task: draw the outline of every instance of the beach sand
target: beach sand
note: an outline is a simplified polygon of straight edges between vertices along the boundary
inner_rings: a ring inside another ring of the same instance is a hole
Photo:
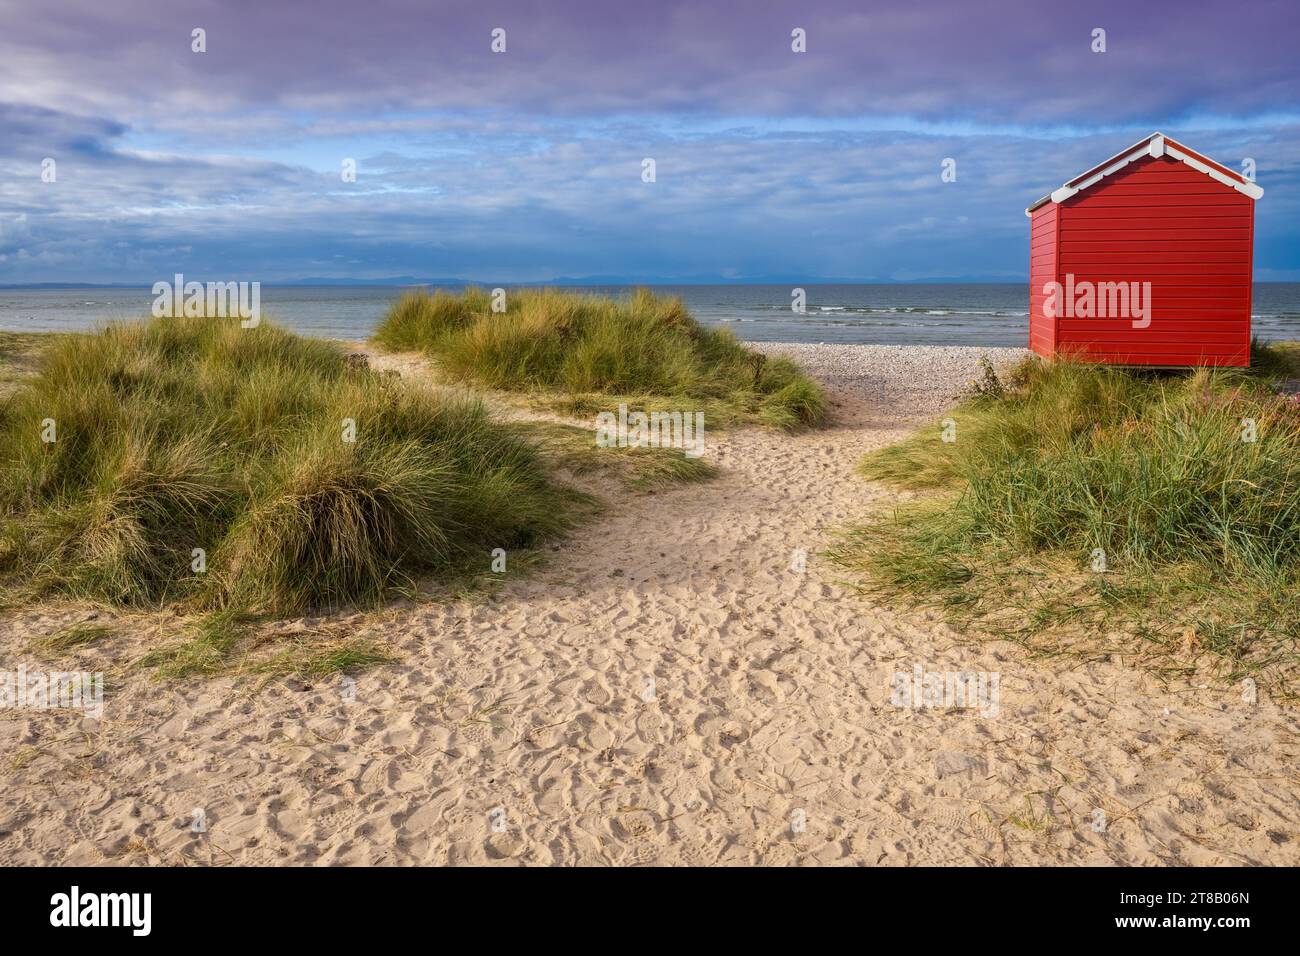
[[[102,720],[61,711],[0,711],[0,862],[7,864],[946,864],[1300,864],[1300,714],[1266,698],[1247,704],[1239,686],[1170,686],[1121,661],[1031,660],[1015,645],[965,643],[932,612],[886,610],[838,583],[842,573],[820,556],[838,529],[907,497],[861,480],[853,470],[862,453],[898,439],[950,403],[985,353],[1010,362],[1017,350],[855,346],[763,346],[792,355],[827,384],[836,402],[831,428],[790,437],[754,428],[707,434],[707,458],[722,468],[717,480],[644,495],[608,494],[608,511],[548,554],[544,564],[486,596],[442,604],[396,603],[382,612],[284,622],[278,629],[289,636],[323,630],[378,636],[398,659],[348,680],[245,682],[224,678],[165,683],[121,666],[170,633],[176,619],[159,614],[128,618],[130,634],[79,653],[80,666],[111,674]],[[891,704],[894,674],[982,671],[999,675],[998,714]],[[50,667],[24,649],[80,611],[47,607],[0,614],[4,666]],[[418,358],[376,358],[406,375],[421,374]]]

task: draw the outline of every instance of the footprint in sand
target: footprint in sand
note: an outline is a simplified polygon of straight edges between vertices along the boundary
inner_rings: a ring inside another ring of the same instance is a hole
[[[978,838],[995,845],[1001,843],[1001,833],[983,814],[983,809],[942,804],[929,807],[919,815],[919,819],[931,824],[947,827]]]
[[[656,833],[653,815],[648,811],[634,809],[623,812],[611,822],[611,830],[624,852],[623,858],[617,860],[621,864],[647,864],[655,860],[661,853],[656,841]]]
[[[485,852],[489,858],[499,860],[516,858],[524,848],[524,841],[517,835],[511,832],[493,833],[485,842]]]

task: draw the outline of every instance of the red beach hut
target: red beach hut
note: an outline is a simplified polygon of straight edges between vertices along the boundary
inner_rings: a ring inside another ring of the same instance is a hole
[[[1151,366],[1221,365],[1246,366],[1249,362],[1254,203],[1264,191],[1246,177],[1156,132],[1130,148],[1069,181],[1025,210],[1031,220],[1030,311],[1030,349],[1045,357],[1064,354],[1102,363]]]

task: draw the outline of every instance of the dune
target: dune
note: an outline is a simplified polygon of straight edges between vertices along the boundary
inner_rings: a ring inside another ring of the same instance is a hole
[[[548,553],[545,563],[484,596],[440,603],[399,601],[379,611],[296,618],[277,626],[288,637],[338,632],[379,640],[394,662],[341,677],[280,679],[264,686],[228,677],[167,683],[125,665],[176,627],[169,614],[101,615],[120,635],[79,654],[108,672],[108,696],[100,719],[55,710],[1,712],[0,863],[97,864],[962,865],[1039,864],[1200,865],[1300,863],[1296,800],[1299,715],[1262,694],[1251,703],[1233,686],[1167,683],[1120,660],[1031,659],[1011,644],[968,644],[932,611],[889,611],[840,584],[841,571],[819,556],[840,527],[909,496],[864,482],[854,471],[858,460],[946,406],[988,353],[1006,363],[1022,352],[947,347],[763,346],[794,358],[824,384],[832,403],[828,428],[789,434],[757,427],[710,432],[706,458],[721,470],[715,479],[643,494],[612,494],[607,512]],[[899,705],[897,675],[997,674],[997,707]],[[0,648],[26,648],[85,612],[50,605],[0,614]],[[423,375],[416,356],[370,356],[375,365]]]

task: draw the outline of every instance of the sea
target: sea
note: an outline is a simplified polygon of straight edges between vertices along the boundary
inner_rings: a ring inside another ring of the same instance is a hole
[[[656,292],[681,297],[694,316],[705,324],[728,327],[743,341],[769,342],[960,345],[995,347],[1026,345],[1028,325],[1028,288],[1026,283],[805,285],[805,311],[793,311],[791,285],[651,285]],[[356,341],[373,333],[391,303],[411,287],[358,285],[264,285],[261,289],[262,316],[305,335]],[[136,319],[148,315],[153,298],[150,288],[72,286],[66,287],[0,288],[0,331],[69,331],[90,329],[107,321]],[[1255,283],[1253,291],[1253,333],[1266,340],[1300,339],[1300,283]],[[567,290],[618,296],[630,294],[631,286],[565,286]]]

